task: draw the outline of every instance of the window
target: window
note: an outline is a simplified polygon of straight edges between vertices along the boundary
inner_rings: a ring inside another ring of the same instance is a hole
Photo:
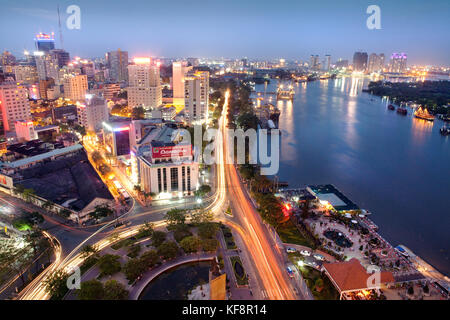
[[[179,190],[178,179],[178,168],[170,168],[171,187],[171,191],[177,191]]]

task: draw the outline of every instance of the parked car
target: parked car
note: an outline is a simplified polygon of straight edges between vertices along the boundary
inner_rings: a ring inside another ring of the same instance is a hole
[[[306,250],[301,250],[300,253],[305,256],[310,256],[311,254],[312,253]]]
[[[294,253],[298,251],[294,248],[290,247],[289,247],[287,249],[286,247],[286,252],[289,253]]]
[[[323,261],[325,260],[324,256],[321,255],[316,253],[316,254],[313,255],[314,258],[318,260]]]

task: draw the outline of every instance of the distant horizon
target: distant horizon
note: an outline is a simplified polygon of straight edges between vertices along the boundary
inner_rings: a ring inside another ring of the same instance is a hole
[[[65,10],[74,2],[66,0],[60,1],[51,0],[38,4],[31,0],[5,1],[0,17],[0,27],[4,30],[0,50],[8,50],[18,57],[23,56],[23,50],[34,51],[34,35],[39,32],[49,33],[54,32],[56,48],[60,48],[57,8],[58,3],[60,8],[64,49],[74,56],[88,58],[103,57],[106,52],[121,49],[129,52],[130,57],[142,55],[169,58],[190,57],[216,59],[238,59],[246,57],[258,60],[273,60],[283,58],[288,60],[308,62],[310,55],[317,55],[321,58],[330,53],[332,62],[342,59],[352,61],[354,52],[384,53],[387,62],[393,52],[405,52],[408,56],[408,65],[450,66],[450,41],[445,41],[450,24],[447,14],[450,10],[450,2],[441,0],[424,2],[416,0],[404,1],[376,1],[381,11],[381,30],[370,30],[366,27],[368,0],[362,2],[321,0],[310,2],[281,0],[276,2],[249,0],[245,1],[231,0],[226,4],[208,0],[197,0],[190,3],[177,0],[169,6],[157,1],[133,1],[132,5],[119,1],[114,2],[103,0],[94,1],[80,0],[76,4],[81,9],[81,29],[69,30],[65,24],[69,15]]]

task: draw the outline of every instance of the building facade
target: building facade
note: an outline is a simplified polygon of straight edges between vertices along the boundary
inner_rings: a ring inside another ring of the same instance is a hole
[[[109,114],[106,100],[98,96],[90,95],[86,95],[86,103],[77,103],[77,111],[78,123],[83,126],[88,131],[96,132],[102,129],[102,123],[107,122],[109,118]]]
[[[127,82],[128,80],[127,65],[128,67],[128,52],[119,49],[116,51],[108,52],[106,55],[107,64],[109,69],[109,79],[113,82]]]
[[[128,106],[133,107],[142,106],[146,109],[153,109],[159,107],[162,103],[162,88],[160,78],[160,74],[159,65],[152,64],[149,58],[139,58],[134,60],[134,64],[128,66],[129,80],[129,87],[127,88],[128,98]]]
[[[205,71],[190,72],[185,79],[185,108],[186,122],[191,125],[196,124],[202,124],[208,122],[209,90],[209,72]]]
[[[31,120],[30,106],[28,98],[28,90],[26,87],[14,84],[4,84],[0,86],[0,106],[2,114],[3,125],[5,131],[15,131],[15,122],[19,120]]]
[[[64,88],[64,97],[73,101],[84,101],[88,88],[87,75],[70,75],[65,77],[63,82]]]
[[[185,81],[185,77],[188,72],[192,70],[192,66],[187,66],[187,63],[184,61],[177,61],[172,64],[172,77],[173,99],[173,104],[178,105],[184,105],[185,101],[184,100],[185,87],[184,83]]]

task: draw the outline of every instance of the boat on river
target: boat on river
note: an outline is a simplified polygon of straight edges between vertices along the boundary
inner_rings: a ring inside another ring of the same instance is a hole
[[[433,115],[428,112],[427,108],[423,107],[419,107],[414,113],[414,115],[415,117],[429,121],[434,121],[435,117],[434,115]]]

